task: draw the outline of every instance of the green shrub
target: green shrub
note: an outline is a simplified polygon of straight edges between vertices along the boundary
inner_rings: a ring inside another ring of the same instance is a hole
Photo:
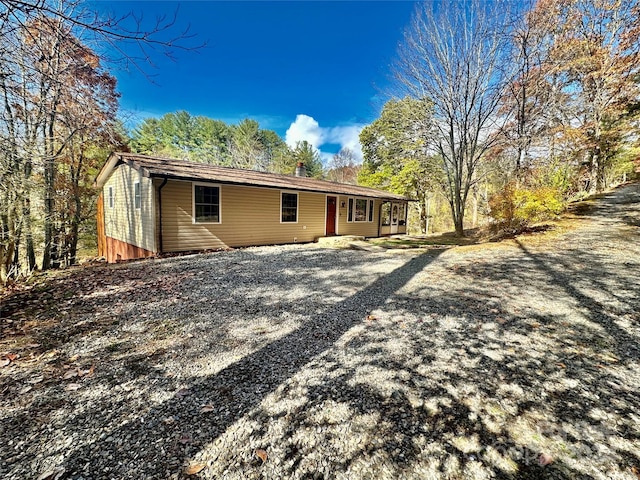
[[[517,185],[513,182],[509,182],[501,191],[496,193],[489,198],[490,215],[494,220],[496,226],[500,229],[520,230],[528,226],[557,216],[565,209],[565,202],[559,188],[549,187],[527,187]]]

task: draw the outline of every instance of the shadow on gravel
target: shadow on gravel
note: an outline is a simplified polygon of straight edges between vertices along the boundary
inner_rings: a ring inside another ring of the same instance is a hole
[[[206,276],[198,259],[186,258],[131,266],[126,275],[103,279],[105,296],[69,304],[85,310],[86,318],[71,318],[59,328],[41,326],[40,339],[52,335],[51,346],[64,348],[65,341],[108,336],[113,344],[98,344],[84,356],[87,366],[96,361],[96,373],[76,392],[66,393],[59,373],[49,390],[19,407],[12,403],[22,385],[8,385],[7,404],[17,413],[0,424],[13,434],[11,448],[0,449],[0,476],[23,479],[36,454],[52,455],[38,436],[50,439],[48,428],[61,430],[55,440],[58,458],[64,459],[65,478],[182,478],[183,462],[192,459],[207,463],[197,478],[253,479],[270,478],[446,478],[548,479],[635,478],[640,470],[640,378],[638,262],[637,238],[621,236],[622,216],[638,213],[633,197],[613,197],[590,213],[599,224],[564,238],[558,247],[545,252],[517,241],[517,247],[455,252],[437,259],[437,252],[413,258],[387,275],[374,267],[385,256],[372,257],[362,252],[304,251],[265,254],[248,252],[208,257]],[[172,354],[195,363],[213,352],[225,358],[238,340],[227,325],[262,316],[275,323],[288,316],[306,319],[298,328],[273,341],[259,332],[246,340],[253,352],[232,362],[213,376],[170,379]],[[161,340],[178,340],[167,352],[131,355],[142,346],[125,328],[146,323],[139,318],[142,313],[161,320],[151,322]],[[197,338],[182,338],[176,324],[198,324]],[[81,397],[94,387],[104,394],[85,409]],[[298,286],[314,298],[304,304],[286,293]],[[256,448],[265,449],[270,457],[264,464],[253,455]],[[334,264],[339,275],[308,266]],[[138,396],[118,389],[123,383],[141,391]],[[271,266],[267,276],[255,274],[266,261]],[[84,296],[93,295],[91,286],[77,286]],[[106,375],[105,358],[118,368]],[[160,401],[151,398],[160,391],[170,393]],[[34,386],[34,391],[44,392],[46,380]],[[74,414],[64,404],[73,402]],[[206,403],[212,411],[200,413]]]
[[[610,291],[623,290],[638,295],[632,270],[619,272],[613,264],[603,264],[590,252],[573,250],[549,259],[520,246],[521,252],[492,260],[453,267],[465,284],[449,291],[419,277],[415,282],[422,286],[395,296],[393,304],[378,307],[391,316],[383,322],[367,322],[339,349],[330,349],[306,367],[303,378],[293,377],[275,392],[272,403],[249,412],[247,422],[260,428],[226,432],[226,441],[237,441],[239,445],[259,445],[281,460],[277,468],[261,471],[261,466],[222,448],[212,448],[221,466],[206,477],[255,478],[275,476],[279,478],[447,478],[550,479],[633,478],[640,465],[640,433],[637,414],[640,409],[637,384],[638,338],[616,323],[634,312],[638,297],[630,297],[613,311],[578,289],[595,277],[608,284]],[[575,259],[586,262],[591,268],[576,268]],[[507,307],[513,301],[520,301],[518,309]],[[527,293],[538,298],[522,299]],[[555,302],[567,311],[556,309]]]
[[[350,297],[317,313],[311,313],[307,321],[295,331],[270,343],[259,350],[237,361],[210,378],[196,378],[188,388],[144,414],[144,421],[127,421],[109,431],[109,436],[121,440],[113,454],[117,459],[117,465],[110,472],[90,473],[91,457],[111,446],[90,443],[77,447],[65,457],[65,468],[71,478],[77,478],[85,470],[90,477],[124,476],[132,467],[136,467],[137,474],[145,478],[165,478],[180,471],[184,461],[196,454],[202,445],[212,442],[231,425],[258,405],[267,395],[292,376],[317,355],[328,349],[347,331],[364,320],[372,309],[382,306],[386,300],[429,264],[438,255],[422,255],[414,258],[392,272],[379,278]],[[162,464],[146,464],[141,446],[152,446],[154,455],[161,450],[166,461]],[[217,408],[206,417],[206,424],[193,422],[201,420],[200,409],[205,401]],[[80,428],[86,419],[79,416],[70,420]]]
[[[575,249],[570,255],[563,258],[555,257],[546,261],[544,256],[533,253],[516,238],[516,244],[537,269],[550,277],[553,285],[562,290],[572,297],[588,319],[595,325],[603,328],[608,336],[615,339],[614,350],[621,358],[640,359],[640,348],[637,338],[618,326],[616,313],[633,312],[640,303],[640,297],[636,285],[635,280],[640,272],[629,269],[613,271],[601,262],[599,257],[588,252]],[[593,296],[582,292],[578,285],[584,285],[585,281],[594,286],[599,290],[618,300],[619,306],[606,306],[596,300]],[[577,270],[575,266],[576,259],[580,259],[581,269]],[[627,295],[620,295],[623,291]]]
[[[621,386],[607,384],[597,351],[587,352],[580,364],[567,358],[578,341],[589,342],[592,332],[566,330],[552,317],[534,319],[512,314],[500,308],[500,269],[510,273],[515,264],[498,260],[495,269],[464,273],[469,282],[464,291],[438,291],[428,286],[394,297],[393,304],[380,307],[394,316],[385,320],[365,322],[339,349],[329,349],[305,367],[305,375],[290,377],[274,394],[269,404],[254,408],[243,421],[253,429],[229,428],[222,445],[210,453],[218,465],[206,478],[410,478],[591,479],[594,461],[601,469],[614,447],[616,460],[626,471],[635,465],[633,420],[638,401]],[[229,448],[229,443],[264,448],[280,463],[269,469]],[[600,410],[616,416],[611,425],[593,415]],[[475,279],[498,285],[494,292],[478,288]],[[544,453],[549,455],[551,465],[544,465]],[[533,320],[545,321],[549,327],[535,324]],[[531,284],[529,276],[518,280]],[[567,465],[563,456],[575,461]]]

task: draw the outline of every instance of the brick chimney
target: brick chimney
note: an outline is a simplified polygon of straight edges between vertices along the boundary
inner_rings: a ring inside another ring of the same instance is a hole
[[[296,166],[295,172],[295,176],[298,177],[306,177],[307,175],[306,168],[303,162],[298,162]]]

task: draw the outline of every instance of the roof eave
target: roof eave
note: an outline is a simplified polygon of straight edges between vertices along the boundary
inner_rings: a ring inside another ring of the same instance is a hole
[[[212,179],[208,179],[183,175],[177,175],[166,173],[147,172],[142,169],[141,170],[147,177],[156,178],[196,182],[209,182],[222,184],[243,186],[261,188],[280,189],[311,192],[323,194],[328,194],[359,197],[375,198],[393,201],[417,201],[406,197],[397,197],[374,194],[350,193],[335,191],[328,189],[317,189],[301,186],[286,186],[264,185],[248,182],[235,182],[227,180]]]
[[[105,163],[96,177],[94,181],[94,186],[101,189],[104,185],[108,179],[117,164],[121,159],[121,154],[114,152],[112,152]]]
[[[94,181],[94,186],[98,188],[102,188],[110,176],[117,165],[121,162],[127,165],[140,173],[144,177],[148,178],[151,176],[149,172],[137,163],[129,158],[125,158],[125,154],[118,152],[112,152],[96,177]]]

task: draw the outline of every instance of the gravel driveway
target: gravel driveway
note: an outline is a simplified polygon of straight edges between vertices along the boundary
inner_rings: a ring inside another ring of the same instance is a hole
[[[610,193],[576,218],[577,229],[486,245],[443,249],[374,252],[324,249],[311,245],[257,248],[67,271],[44,285],[4,298],[0,353],[0,395],[0,477],[8,479],[321,478],[559,478],[640,479],[640,190],[633,185]]]

